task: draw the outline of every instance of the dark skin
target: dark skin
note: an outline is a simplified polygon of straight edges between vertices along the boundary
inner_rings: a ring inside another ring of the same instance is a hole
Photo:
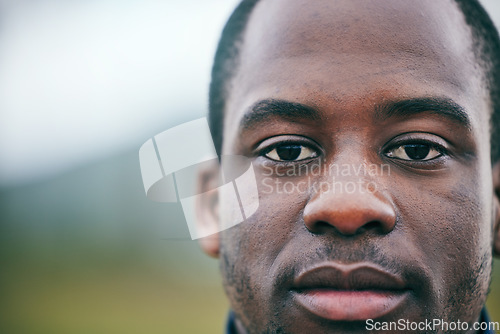
[[[478,319],[486,298],[491,274],[492,253],[500,253],[499,213],[500,167],[490,161],[489,117],[491,110],[483,73],[471,51],[471,32],[454,1],[418,1],[386,0],[382,1],[262,0],[253,12],[245,33],[240,66],[232,82],[225,115],[223,153],[247,156],[252,159],[259,188],[260,209],[243,223],[201,241],[202,247],[210,255],[220,257],[224,286],[237,320],[239,333],[318,333],[365,332],[365,320],[356,318],[356,312],[331,316],[343,318],[338,322],[309,310],[297,299],[296,279],[302,272],[324,264],[348,270],[357,266],[375,266],[398,278],[402,285],[398,304],[380,313],[379,321],[439,319],[472,323]],[[374,175],[336,175],[336,181],[362,184],[352,193],[323,192],[305,186],[288,192],[264,191],[265,182],[278,180],[298,183],[312,178],[314,182],[329,180],[327,174],[283,176],[276,171],[298,170],[314,164],[331,167],[335,165],[389,164],[391,172]],[[217,224],[226,217],[226,209],[212,200],[200,206],[205,224]],[[218,203],[224,203],[224,194],[219,194]],[[355,311],[362,306],[348,306]],[[286,112],[295,107],[299,112]]]

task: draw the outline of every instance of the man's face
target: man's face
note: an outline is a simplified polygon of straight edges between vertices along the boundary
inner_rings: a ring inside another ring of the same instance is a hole
[[[491,254],[494,211],[488,124],[489,104],[481,73],[472,52],[472,37],[462,15],[452,0],[401,1],[262,0],[253,12],[244,37],[240,66],[232,82],[225,115],[223,153],[252,157],[259,190],[260,208],[243,223],[220,234],[221,267],[225,288],[240,325],[252,333],[323,333],[364,330],[366,318],[382,321],[439,319],[470,322],[476,321],[486,297],[491,269]]]

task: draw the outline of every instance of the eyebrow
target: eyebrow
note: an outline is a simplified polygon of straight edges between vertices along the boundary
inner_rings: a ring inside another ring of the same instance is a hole
[[[266,99],[258,102],[253,105],[249,109],[244,115],[240,123],[240,129],[246,130],[264,122],[270,118],[268,117],[279,117],[293,122],[296,121],[303,121],[307,119],[315,121],[321,120],[320,113],[315,109],[309,106],[303,104],[291,102],[283,100],[271,99]]]
[[[465,109],[449,98],[437,97],[427,97],[423,98],[417,98],[398,101],[392,101],[376,107],[375,113],[375,117],[384,120],[393,117],[406,117],[426,112],[438,115],[458,123],[470,130],[471,128],[471,121],[469,116]]]
[[[425,112],[435,114],[455,122],[470,130],[471,128],[471,122],[468,114],[465,109],[451,99],[443,97],[426,97],[422,98],[416,98],[397,101],[390,101],[375,107],[375,118],[383,120],[395,117],[407,117],[417,115]],[[242,118],[240,124],[240,129],[246,130],[259,125],[265,122],[271,117],[276,117],[293,122],[298,122],[306,120],[318,121],[322,120],[321,113],[313,107],[302,104],[276,99],[264,99],[252,105]]]

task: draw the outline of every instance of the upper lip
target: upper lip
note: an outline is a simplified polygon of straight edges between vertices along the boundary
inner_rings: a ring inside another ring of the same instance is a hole
[[[393,291],[399,291],[408,289],[404,280],[398,275],[391,273],[375,264],[369,263],[346,264],[332,263],[327,263],[312,267],[300,273],[295,279],[293,285],[294,290],[326,289],[345,290],[370,290]]]

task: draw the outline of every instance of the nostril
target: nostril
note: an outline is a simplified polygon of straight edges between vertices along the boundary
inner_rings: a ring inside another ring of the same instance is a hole
[[[394,227],[396,223],[396,213],[391,202],[382,197],[364,195],[365,197],[360,198],[354,195],[340,198],[329,194],[325,194],[313,198],[307,203],[304,209],[303,216],[305,226],[310,232],[319,234],[328,233],[334,230],[340,235],[351,236],[368,232],[380,233],[385,234],[390,232]]]
[[[354,235],[365,232],[371,230],[376,230],[382,228],[382,223],[376,220],[374,220],[365,224],[356,230],[347,231],[347,229],[339,230],[334,226],[330,223],[325,221],[318,221],[313,225],[313,229],[308,229],[313,233],[319,234],[324,233],[330,230],[334,227],[340,234],[345,235]]]
[[[318,221],[314,224],[313,229],[312,231],[310,228],[310,232],[315,233],[322,233],[327,231],[331,229],[332,227],[333,226],[329,223],[324,221]]]
[[[385,225],[379,221],[375,220],[374,220],[365,224],[359,228],[356,232],[357,233],[361,233],[372,230],[379,232],[384,232],[382,233],[390,232],[387,230],[386,232]]]
[[[376,221],[371,221],[367,223],[361,228],[367,229],[365,230],[374,229],[380,227],[380,222]]]

